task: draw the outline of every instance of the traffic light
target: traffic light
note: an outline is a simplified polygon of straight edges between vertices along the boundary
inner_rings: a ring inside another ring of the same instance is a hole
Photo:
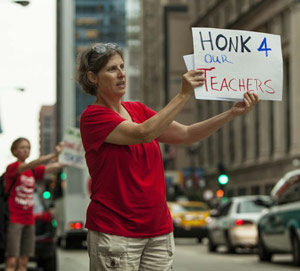
[[[43,194],[43,198],[46,199],[50,199],[51,198],[51,194],[50,191],[44,191]]]
[[[218,198],[222,198],[224,195],[224,191],[222,189],[218,189],[216,192],[217,199]]]
[[[62,180],[66,180],[67,178],[67,174],[66,173],[62,171],[61,173],[60,171],[60,179]]]
[[[226,172],[227,172],[223,163],[219,163],[218,166],[219,175],[218,176],[218,182],[221,186],[222,187],[226,186],[229,181],[229,177]]]
[[[228,175],[223,173],[224,174],[220,174],[218,177],[218,181],[220,185],[225,185],[229,182],[229,178]]]

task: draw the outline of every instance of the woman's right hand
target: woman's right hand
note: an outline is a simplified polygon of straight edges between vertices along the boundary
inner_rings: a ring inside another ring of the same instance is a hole
[[[182,86],[181,93],[183,94],[187,94],[192,95],[194,91],[194,88],[201,86],[204,84],[205,80],[204,76],[204,72],[201,70],[193,70],[189,71],[182,76]]]

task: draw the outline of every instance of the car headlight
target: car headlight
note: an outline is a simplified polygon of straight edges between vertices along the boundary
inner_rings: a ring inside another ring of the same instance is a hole
[[[184,220],[188,220],[189,221],[199,219],[199,218],[194,215],[191,215],[187,214],[185,215],[184,216]]]
[[[179,217],[177,217],[173,219],[173,223],[176,224],[180,224],[182,219]]]
[[[211,223],[213,219],[209,216],[207,216],[205,220],[206,223],[209,224]]]

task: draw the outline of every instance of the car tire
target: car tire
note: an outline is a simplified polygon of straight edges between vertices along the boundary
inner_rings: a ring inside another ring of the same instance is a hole
[[[293,252],[292,250],[293,261],[296,266],[300,266],[300,243],[298,238],[295,232],[293,235],[292,233],[292,241],[291,239],[292,244]]]
[[[57,271],[57,259],[56,255],[54,255],[50,257],[41,258],[37,263],[39,268],[41,267],[43,271]]]
[[[66,250],[71,248],[69,247],[71,246],[70,243],[69,238],[65,237],[61,237],[60,242],[60,246],[61,248]]]
[[[266,248],[260,235],[259,234],[258,241],[258,252],[259,260],[262,261],[266,262],[270,262],[272,257],[272,253],[269,252]]]
[[[216,252],[217,248],[217,245],[215,245],[211,237],[209,235],[208,240],[208,251],[211,252]]]
[[[227,253],[235,253],[235,248],[232,244],[230,237],[229,232],[225,232],[225,239],[227,251]]]

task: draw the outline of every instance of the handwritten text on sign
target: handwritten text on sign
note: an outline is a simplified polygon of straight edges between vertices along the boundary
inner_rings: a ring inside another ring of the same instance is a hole
[[[84,150],[82,144],[79,128],[73,128],[73,127],[68,129],[67,130],[64,135],[63,144],[63,148],[62,152],[59,157],[60,162],[79,167],[85,167]]]
[[[282,100],[282,83],[283,77],[281,43],[280,36],[269,34],[256,32],[206,28],[192,28],[193,33],[194,53],[194,62],[195,68],[203,70],[206,79],[204,85],[195,89],[195,95],[197,99],[205,99],[205,97],[228,98],[235,100],[241,100],[245,91],[256,92],[261,100]]]

